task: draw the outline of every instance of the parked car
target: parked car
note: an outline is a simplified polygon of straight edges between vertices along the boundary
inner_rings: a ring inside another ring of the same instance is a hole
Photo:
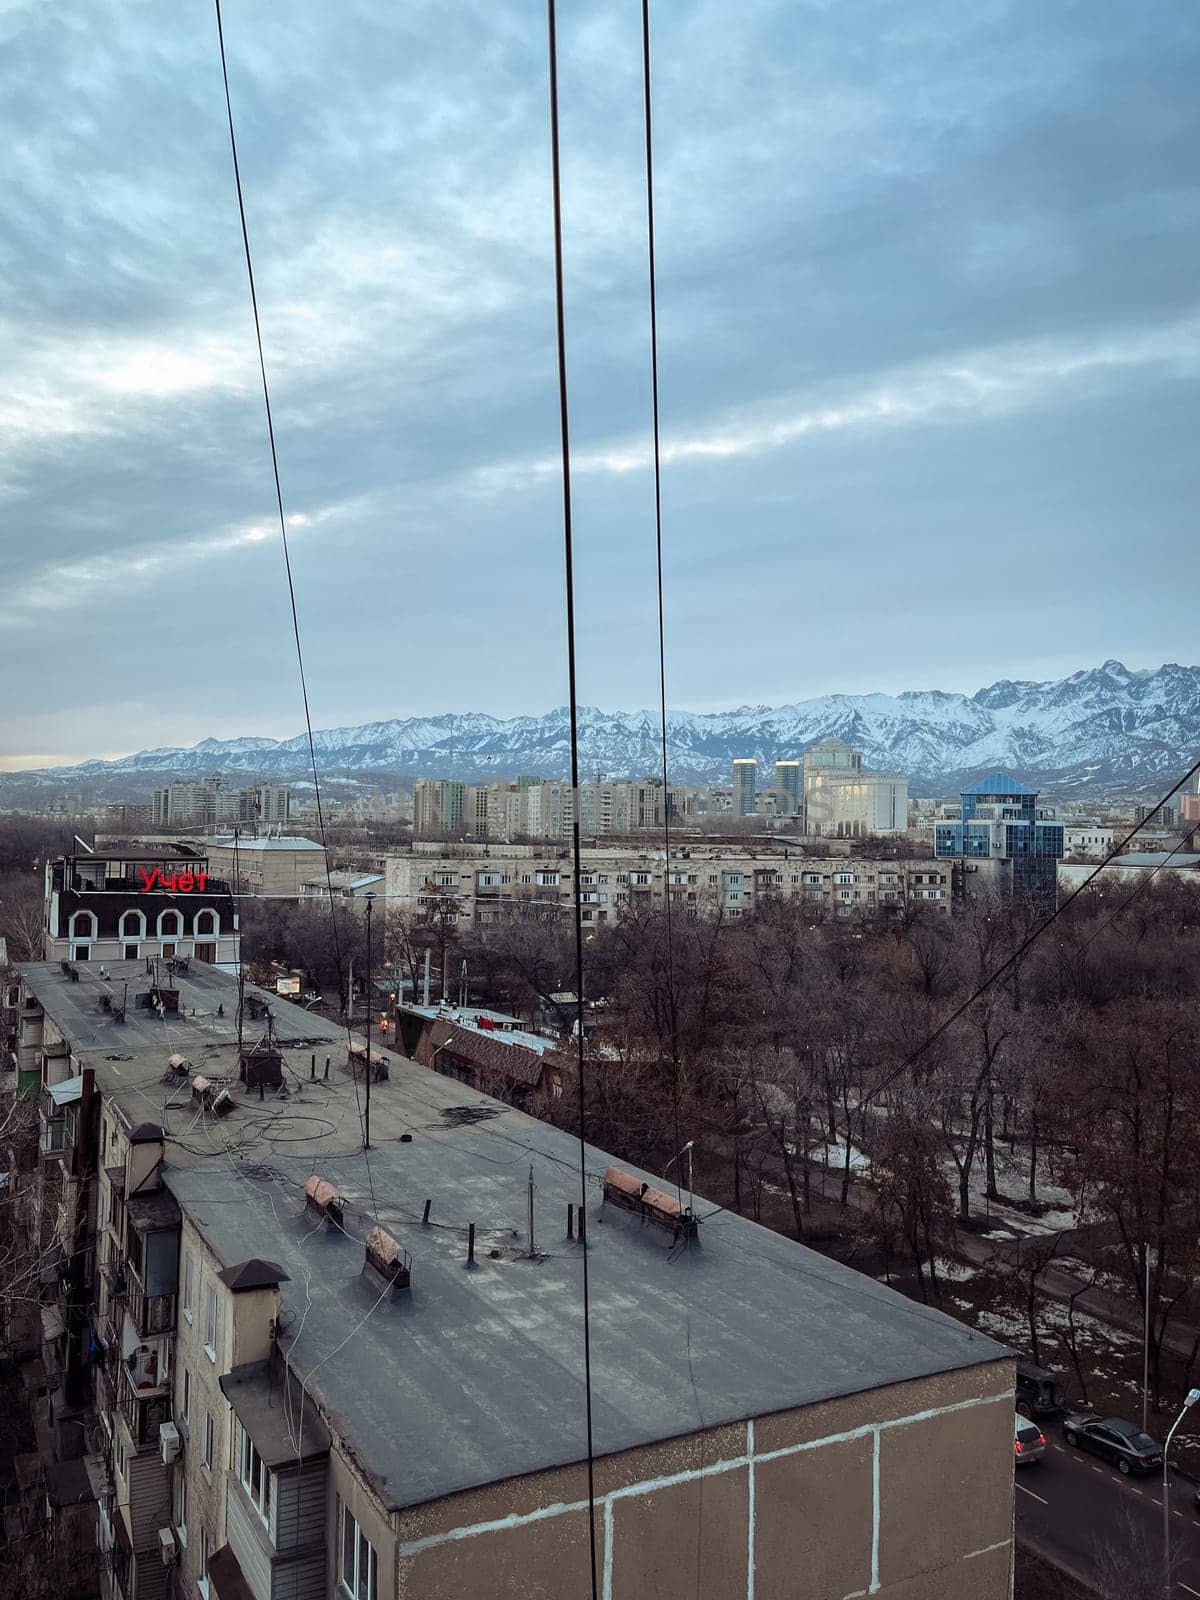
[[[1019,1413],[1014,1413],[1014,1454],[1016,1466],[1028,1465],[1042,1459],[1046,1448],[1046,1439],[1038,1425]]]
[[[1163,1463],[1162,1446],[1141,1430],[1138,1425],[1119,1418],[1102,1418],[1092,1412],[1075,1412],[1067,1415],[1062,1423],[1064,1440],[1068,1445],[1088,1451],[1116,1465],[1123,1474],[1155,1472],[1161,1470]]]
[[[1066,1409],[1066,1396],[1062,1385],[1055,1374],[1026,1361],[1018,1361],[1016,1375],[1016,1409],[1023,1415],[1030,1418],[1052,1415]]]

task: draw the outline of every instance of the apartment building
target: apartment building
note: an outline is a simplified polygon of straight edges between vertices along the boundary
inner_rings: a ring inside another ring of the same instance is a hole
[[[288,823],[292,794],[286,787],[264,783],[236,789],[228,778],[220,774],[213,774],[196,781],[176,781],[154,790],[150,816],[156,826],[166,828],[200,827],[213,830],[232,825],[279,825]]]
[[[303,836],[250,837],[225,834],[202,841],[201,845],[213,868],[244,894],[301,898],[305,885],[324,876],[325,856],[320,843]]]
[[[466,813],[466,787],[462,782],[440,779],[423,779],[415,782],[413,794],[413,818],[415,835],[422,838],[453,837],[465,831]]]
[[[732,804],[733,814],[738,817],[749,817],[754,815],[757,789],[757,761],[753,758],[735,758],[732,764]]]
[[[739,1215],[662,1191],[659,1178],[589,1149],[582,1206],[574,1136],[393,1053],[374,1063],[370,1153],[361,1150],[361,1071],[340,1030],[255,989],[239,1047],[234,979],[206,966],[180,974],[180,1016],[168,1038],[143,1009],[121,1024],[95,1002],[96,979],[47,963],[20,967],[21,1007],[39,1011],[46,1226],[72,1281],[47,1287],[45,1342],[63,1344],[64,1376],[50,1396],[56,1455],[80,1460],[98,1506],[104,1600],[268,1600],[277,1595],[407,1600],[564,1600],[589,1593],[589,1526],[607,1597],[685,1594],[716,1600],[793,1593],[799,1571],[813,1600],[869,1593],[891,1600],[946,1593],[1005,1600],[1012,1591],[1012,1356],[997,1343]],[[588,1505],[579,1266],[589,1259],[595,1499]]]
[[[503,842],[518,838],[562,839],[572,835],[574,820],[574,796],[568,783],[525,776],[513,782],[479,786],[455,785],[432,779],[420,780],[414,787],[414,831],[417,838],[460,837]],[[580,828],[585,836],[623,835],[646,829],[661,829],[667,816],[680,819],[688,813],[691,791],[677,786],[666,788],[658,778],[638,781],[593,782],[579,785]]]
[[[812,858],[783,849],[742,852],[688,845],[672,852],[669,870],[663,851],[584,849],[581,853],[582,918],[585,926],[598,926],[642,905],[662,906],[669,891],[672,903],[688,914],[741,917],[767,898],[795,900],[842,916],[899,909],[911,903],[949,913],[952,881],[950,865],[934,860],[870,860],[847,857]],[[565,849],[516,855],[491,847],[486,854],[389,854],[383,858],[388,908],[453,916],[460,926],[487,929],[513,917],[567,915],[574,901],[574,874],[571,856]]]
[[[778,760],[775,764],[775,790],[788,797],[790,814],[797,815],[802,811],[803,789],[803,774],[802,763],[797,760]]]
[[[43,952],[45,959],[103,964],[124,960],[191,958],[235,971],[239,958],[238,911],[230,882],[205,851],[181,844],[131,845],[63,856],[46,864]]]
[[[1093,822],[1084,822],[1076,824],[1064,824],[1064,854],[1068,856],[1081,856],[1087,859],[1102,860],[1111,853],[1114,842],[1114,833],[1112,828]]]

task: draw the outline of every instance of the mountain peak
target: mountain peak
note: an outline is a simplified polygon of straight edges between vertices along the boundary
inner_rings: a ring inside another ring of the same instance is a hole
[[[774,760],[797,757],[823,737],[841,736],[861,747],[869,768],[903,772],[919,792],[949,793],[984,770],[1007,769],[1034,788],[1065,790],[1121,785],[1153,791],[1190,766],[1200,739],[1200,668],[1173,664],[1133,672],[1115,657],[1052,682],[1002,679],[970,695],[938,690],[862,695],[830,694],[781,706],[745,705],[726,712],[668,712],[668,762],[673,782],[729,785],[734,757],[755,757],[766,788]],[[319,763],[331,781],[369,782],[443,776],[484,783],[526,772],[561,779],[567,775],[569,710],[563,708],[503,720],[478,711],[384,720],[320,731],[313,736]],[[308,768],[307,738],[291,738],[206,739],[189,749],[162,749],[34,773],[0,774],[0,801],[19,804],[22,795],[85,789],[108,799],[146,797],[154,786],[219,770],[238,780],[303,781]],[[580,759],[583,772],[641,779],[659,769],[657,711],[614,711],[580,707]]]

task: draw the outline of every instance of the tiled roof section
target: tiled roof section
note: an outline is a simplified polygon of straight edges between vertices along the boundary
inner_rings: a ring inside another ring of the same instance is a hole
[[[463,1060],[508,1081],[532,1087],[541,1084],[546,1066],[554,1065],[565,1071],[570,1071],[570,1059],[560,1051],[534,1052],[517,1043],[503,1043],[504,1034],[489,1034],[463,1028],[453,1023],[437,1020],[429,1025],[427,1036],[430,1050],[443,1046]]]
[[[267,1287],[271,1287],[290,1280],[289,1275],[278,1264],[258,1258],[253,1258],[223,1270],[217,1275],[234,1293]]]

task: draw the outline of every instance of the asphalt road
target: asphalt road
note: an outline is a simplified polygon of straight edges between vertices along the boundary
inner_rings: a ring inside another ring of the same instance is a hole
[[[1099,1548],[1105,1541],[1131,1551],[1139,1564],[1160,1564],[1162,1548],[1162,1478],[1123,1478],[1114,1467],[1063,1443],[1059,1425],[1053,1421],[1045,1430],[1048,1448],[1043,1460],[1016,1470],[1016,1528],[1018,1541],[1088,1584],[1099,1581],[1104,1559]],[[1173,1477],[1171,1487],[1172,1594],[1182,1600],[1189,1596],[1200,1600],[1200,1518],[1193,1509],[1193,1486],[1190,1481]]]

